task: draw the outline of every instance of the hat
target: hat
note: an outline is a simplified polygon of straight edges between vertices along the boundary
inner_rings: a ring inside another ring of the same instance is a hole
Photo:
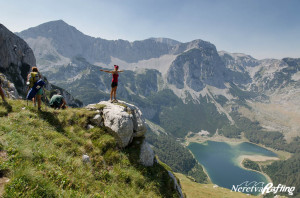
[[[117,65],[113,65],[115,66],[113,67],[118,69],[120,67]]]

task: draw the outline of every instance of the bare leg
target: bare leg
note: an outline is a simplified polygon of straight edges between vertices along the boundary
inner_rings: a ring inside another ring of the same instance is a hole
[[[32,99],[34,106],[36,106],[36,96],[32,98]]]
[[[0,94],[3,101],[5,101],[5,96],[3,91],[1,86],[0,88]]]
[[[37,96],[38,108],[39,110],[41,107],[41,95],[37,95],[36,98]]]
[[[112,100],[113,92],[114,88],[111,88],[110,99],[111,102]]]
[[[116,95],[117,87],[118,86],[114,87],[114,99],[116,99]]]

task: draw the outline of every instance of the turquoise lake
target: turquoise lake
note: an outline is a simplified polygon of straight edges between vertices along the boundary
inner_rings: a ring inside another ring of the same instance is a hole
[[[246,181],[252,181],[268,183],[267,179],[264,175],[257,172],[244,169],[239,165],[238,157],[242,155],[260,155],[274,157],[278,157],[275,153],[271,151],[251,143],[246,142],[235,144],[229,144],[225,142],[207,141],[203,143],[190,143],[188,147],[191,151],[197,160],[203,165],[207,172],[213,183],[225,188],[232,189],[232,185],[238,185]]]

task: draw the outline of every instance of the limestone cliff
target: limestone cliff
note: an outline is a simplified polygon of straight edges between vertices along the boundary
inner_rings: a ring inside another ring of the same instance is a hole
[[[19,93],[23,95],[26,93],[26,81],[27,75],[30,70],[31,66],[35,66],[36,62],[33,52],[24,40],[20,38],[14,34],[1,24],[0,25],[0,72],[6,75],[9,80],[14,83]]]

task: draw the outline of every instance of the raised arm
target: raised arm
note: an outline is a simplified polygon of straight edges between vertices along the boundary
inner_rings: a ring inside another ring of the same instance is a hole
[[[114,71],[112,71],[100,69],[100,71],[102,71],[108,73],[114,73]]]
[[[121,71],[117,71],[120,72],[124,72],[124,70],[119,70]]]

